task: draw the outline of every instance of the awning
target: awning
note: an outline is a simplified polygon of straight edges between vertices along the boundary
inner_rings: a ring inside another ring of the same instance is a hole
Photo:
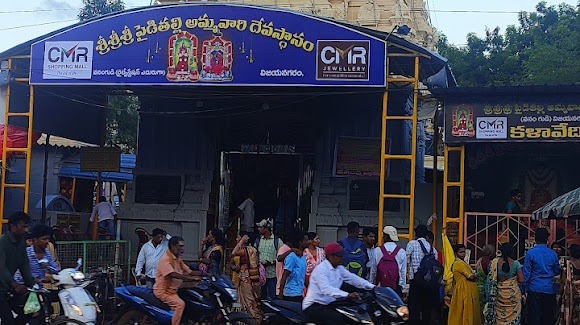
[[[28,129],[14,126],[8,126],[8,133],[6,147],[9,148],[26,148],[28,143]],[[40,137],[40,133],[34,132],[32,134],[33,140],[33,144]],[[0,139],[3,139],[5,127],[4,125],[0,125]],[[0,161],[2,156],[2,148],[0,145]],[[9,152],[8,151],[7,156],[9,156],[13,153]]]
[[[541,219],[547,219],[576,217],[580,216],[580,187],[574,190],[560,196],[532,213],[532,219],[536,220]]]
[[[129,154],[121,154],[121,165],[120,172],[105,172],[101,173],[102,180],[106,182],[114,182],[123,183],[133,181],[133,176],[132,172],[135,167],[135,155]],[[94,180],[97,180],[97,172],[82,172],[80,169],[80,161],[76,162],[66,163],[60,167],[58,175],[60,177],[65,177]]]

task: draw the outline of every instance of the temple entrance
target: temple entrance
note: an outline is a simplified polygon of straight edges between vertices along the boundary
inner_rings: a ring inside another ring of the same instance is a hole
[[[237,230],[239,226],[238,220],[239,212],[237,208],[253,193],[254,197],[254,203],[255,217],[252,223],[253,225],[263,219],[271,219],[274,223],[275,232],[281,235],[296,224],[298,208],[298,193],[300,169],[300,155],[292,154],[259,154],[237,153],[227,153],[228,184],[224,188],[224,196],[229,199],[221,202],[229,207],[229,225]]]

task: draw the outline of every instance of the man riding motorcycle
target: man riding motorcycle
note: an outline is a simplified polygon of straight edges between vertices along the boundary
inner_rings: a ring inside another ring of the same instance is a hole
[[[167,251],[160,259],[157,268],[155,283],[153,288],[153,292],[155,296],[165,303],[170,306],[174,313],[171,321],[173,325],[179,325],[185,308],[185,302],[178,296],[177,292],[180,287],[191,286],[191,282],[200,281],[200,271],[192,271],[183,261],[181,257],[185,249],[184,239],[178,236],[170,238]]]
[[[10,302],[18,301],[26,299],[27,287],[32,287],[34,283],[26,250],[24,236],[28,231],[28,226],[30,222],[30,218],[25,212],[16,212],[9,217],[8,222],[8,226],[9,232],[4,234],[0,238],[0,307],[0,319],[2,325],[13,325],[17,323],[13,316],[11,308],[8,307]],[[23,279],[24,285],[15,281],[14,275],[19,269]],[[21,323],[26,322],[21,314],[19,321]],[[8,294],[14,294],[11,299]]]
[[[307,295],[303,302],[302,307],[308,321],[314,323],[324,325],[343,325],[344,321],[343,316],[334,308],[328,305],[337,299],[349,297],[353,299],[361,300],[359,294],[355,292],[350,294],[340,289],[344,282],[361,289],[370,290],[376,286],[365,280],[350,272],[342,265],[344,253],[343,247],[337,243],[330,243],[325,248],[326,260],[316,267],[311,274]]]

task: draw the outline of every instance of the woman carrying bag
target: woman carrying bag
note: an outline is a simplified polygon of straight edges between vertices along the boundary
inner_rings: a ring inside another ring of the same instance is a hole
[[[259,304],[261,293],[259,262],[259,257],[257,249],[248,244],[251,234],[247,232],[241,232],[240,234],[241,238],[232,253],[232,257],[240,257],[240,267],[233,270],[239,273],[239,283],[237,288],[238,292],[239,301],[248,313],[250,313],[257,323],[260,323],[262,319],[262,313],[260,309]]]

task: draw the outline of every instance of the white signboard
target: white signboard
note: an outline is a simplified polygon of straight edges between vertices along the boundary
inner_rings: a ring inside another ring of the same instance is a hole
[[[507,139],[507,131],[508,127],[507,122],[507,117],[477,117],[476,124],[476,139]]]
[[[93,47],[93,41],[65,41],[53,42],[47,41],[45,44],[43,64],[43,79],[91,79],[92,75]]]

